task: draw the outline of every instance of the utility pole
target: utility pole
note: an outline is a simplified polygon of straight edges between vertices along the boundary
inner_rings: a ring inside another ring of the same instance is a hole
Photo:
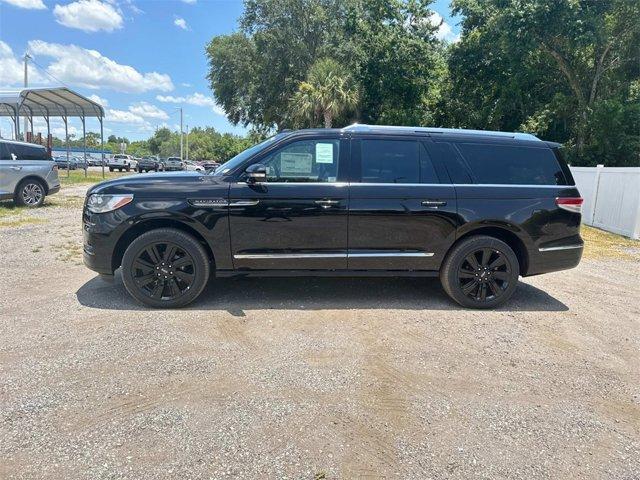
[[[189,127],[190,126],[186,125],[186,159],[188,162],[189,158]]]
[[[31,59],[31,58],[28,53],[24,53],[24,88],[26,89],[28,86],[28,60]],[[27,141],[28,120],[26,115],[25,114],[24,123],[24,139],[22,140]]]
[[[181,162],[184,158],[183,153],[183,133],[184,135],[183,126],[183,108],[179,106],[180,114],[180,156]]]

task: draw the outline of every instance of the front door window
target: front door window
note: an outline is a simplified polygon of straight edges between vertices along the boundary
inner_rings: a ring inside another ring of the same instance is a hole
[[[324,139],[326,140],[307,140],[295,142],[284,147],[266,158],[262,162],[267,168],[267,182],[277,182],[314,183],[318,182],[327,183],[335,183],[337,178],[340,153],[340,140]]]

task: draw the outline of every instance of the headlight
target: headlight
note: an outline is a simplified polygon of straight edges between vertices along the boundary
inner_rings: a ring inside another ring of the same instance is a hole
[[[87,201],[87,209],[93,213],[106,213],[117,209],[129,203],[133,200],[133,195],[114,195],[92,194]]]

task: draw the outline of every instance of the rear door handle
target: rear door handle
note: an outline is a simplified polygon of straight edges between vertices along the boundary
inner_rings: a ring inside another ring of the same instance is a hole
[[[20,171],[22,168],[22,166],[11,166],[10,168],[15,171]]]
[[[325,209],[327,209],[331,207],[340,203],[338,200],[334,200],[324,199],[322,200],[316,200],[315,203]]]
[[[423,206],[430,207],[435,207],[446,206],[447,202],[446,201],[434,200],[425,200],[421,202],[422,207]]]

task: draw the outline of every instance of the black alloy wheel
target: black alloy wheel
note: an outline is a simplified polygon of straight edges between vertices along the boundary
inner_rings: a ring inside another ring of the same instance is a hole
[[[505,256],[502,252],[486,247],[475,250],[468,254],[460,265],[458,272],[459,285],[463,293],[468,297],[477,301],[490,301],[496,299],[507,291],[511,277],[510,269]]]
[[[497,307],[505,302],[512,296],[516,289],[520,272],[520,267],[517,256],[509,245],[497,238],[481,235],[468,237],[455,245],[447,255],[441,268],[440,277],[444,289],[451,298],[464,307],[481,309]]]
[[[175,300],[190,289],[195,277],[194,270],[194,260],[187,252],[174,243],[161,241],[148,244],[143,250],[139,252],[133,264],[134,269],[133,278],[138,288],[144,293],[154,299],[161,300]]]
[[[124,255],[122,265],[123,280],[128,291],[136,299],[149,306],[171,308],[186,305],[195,299],[201,292],[205,286],[209,276],[209,258],[202,245],[189,234],[176,229],[157,229],[143,234],[131,243]]]

